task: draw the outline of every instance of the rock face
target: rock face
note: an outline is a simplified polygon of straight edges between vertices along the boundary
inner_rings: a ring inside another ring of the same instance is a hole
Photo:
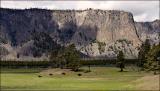
[[[160,20],[156,20],[152,22],[137,22],[135,23],[138,35],[140,39],[140,40],[144,42],[147,38],[150,39],[152,44],[158,44],[160,41],[159,34],[160,36]]]
[[[73,43],[75,44],[78,50],[87,55],[92,57],[95,56],[100,56],[115,57],[119,50],[122,50],[125,54],[127,58],[133,58],[137,57],[138,48],[145,39],[142,35],[150,36],[152,41],[152,36],[158,36],[153,33],[159,34],[158,33],[160,30],[159,23],[152,22],[147,25],[143,23],[134,22],[132,14],[128,12],[111,10],[100,10],[96,9],[96,10],[91,9],[85,10],[53,10],[37,9],[15,10],[9,9],[5,9],[1,8],[0,11],[0,29],[1,27],[0,34],[0,40],[1,44],[7,44],[13,47],[17,53],[20,51],[20,53],[27,53],[23,50],[31,50],[33,46],[35,40],[33,38],[33,33],[36,32],[45,33],[49,35],[52,39],[52,40],[58,44],[66,46],[67,45]],[[26,51],[30,54],[33,55],[32,51]],[[151,29],[150,26],[154,26]],[[152,42],[155,43],[155,41]]]

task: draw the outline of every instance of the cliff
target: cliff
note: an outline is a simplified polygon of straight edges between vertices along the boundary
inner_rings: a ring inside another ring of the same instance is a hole
[[[138,35],[140,39],[140,40],[144,42],[147,38],[151,40],[149,41],[153,44],[158,44],[160,42],[159,38],[160,34],[160,20],[156,20],[152,22],[135,22],[136,27]]]
[[[110,10],[89,9],[87,10],[55,10],[35,9],[15,10],[9,9],[5,9],[1,8],[0,11],[1,15],[0,20],[0,37],[1,47],[3,44],[3,48],[7,47],[6,44],[11,46],[17,53],[14,54],[19,53],[24,56],[24,50],[29,54],[33,54],[30,50],[35,47],[34,42],[34,33],[44,33],[46,34],[45,38],[51,37],[53,41],[51,43],[55,45],[53,42],[57,43],[57,44],[66,46],[67,45],[73,43],[76,45],[77,49],[86,55],[91,56],[100,56],[115,57],[119,50],[123,50],[127,58],[133,58],[137,57],[138,48],[143,41],[143,37],[142,39],[144,29],[142,28],[145,27],[149,30],[146,31],[152,31],[151,29],[145,26],[141,23],[135,23],[133,19],[133,15],[131,13],[122,11]],[[159,26],[157,26],[156,31],[160,30]],[[41,54],[46,53],[43,50]],[[10,53],[8,49],[8,56]],[[148,33],[145,34],[148,35]]]

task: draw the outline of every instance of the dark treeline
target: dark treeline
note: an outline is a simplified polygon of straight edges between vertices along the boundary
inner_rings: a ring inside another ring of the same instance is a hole
[[[51,66],[52,65],[51,61],[0,61],[1,68],[2,67],[17,68],[29,67],[33,67],[34,69],[34,67],[47,68]],[[105,65],[103,66],[108,65],[115,65],[116,67],[117,61],[116,59],[108,59],[106,60],[82,60],[80,61],[82,66],[95,65],[95,66],[98,65],[96,66],[101,65]],[[125,64],[127,65],[132,64],[136,66],[139,62],[138,59],[125,59]]]
[[[48,61],[0,61],[1,68],[2,67],[14,68],[18,68],[29,67],[41,67],[39,68],[43,67],[41,68],[46,68],[50,66],[50,62]]]

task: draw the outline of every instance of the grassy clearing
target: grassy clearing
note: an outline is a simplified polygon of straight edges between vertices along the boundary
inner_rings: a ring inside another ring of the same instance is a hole
[[[43,69],[45,70],[39,69],[1,69],[2,73],[1,74],[1,85],[2,89],[33,89],[58,90],[123,90],[129,90],[136,89],[136,88],[134,85],[136,84],[132,82],[138,79],[147,75],[151,75],[150,73],[131,71],[130,70],[123,72],[118,72],[119,70],[118,68],[112,67],[91,67],[91,72],[87,73],[84,73],[84,71],[79,72],[75,72],[71,71],[68,69]],[[85,67],[80,68],[84,70],[89,69],[86,67]],[[67,73],[65,74],[67,75],[62,75],[63,72]],[[82,76],[78,76],[79,73],[83,75]],[[51,76],[48,74],[52,73],[53,75]],[[40,75],[43,77],[38,77],[38,75]]]

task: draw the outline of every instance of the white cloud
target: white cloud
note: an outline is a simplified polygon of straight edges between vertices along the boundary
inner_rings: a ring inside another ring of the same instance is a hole
[[[56,8],[54,4],[52,6],[51,4],[53,3],[46,1],[41,2],[43,1],[1,1],[1,7],[6,8],[22,9],[29,8],[48,8],[52,9]]]
[[[15,8],[17,9],[22,8],[20,9],[29,8],[40,8],[57,9],[81,9],[92,8],[96,9],[115,10],[122,10],[130,12],[132,12],[135,20],[138,21],[153,21],[155,19],[159,18],[159,1],[1,1],[1,7],[6,8]]]

